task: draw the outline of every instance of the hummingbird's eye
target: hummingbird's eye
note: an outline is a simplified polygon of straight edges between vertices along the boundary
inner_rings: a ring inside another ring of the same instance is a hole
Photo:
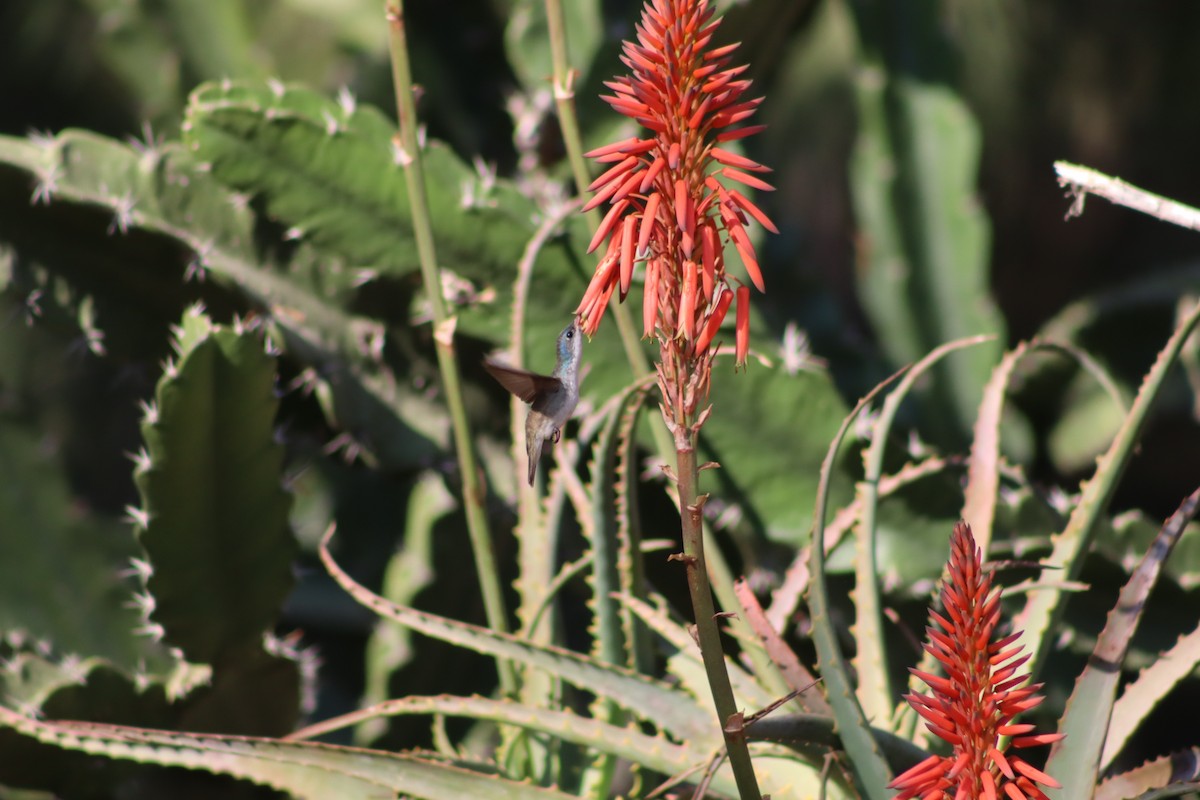
[[[574,331],[569,329],[566,333],[566,338],[571,339],[572,339],[574,335]]]

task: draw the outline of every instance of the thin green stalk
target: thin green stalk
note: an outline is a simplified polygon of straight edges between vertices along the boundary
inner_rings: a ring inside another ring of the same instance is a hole
[[[399,120],[397,151],[404,167],[423,282],[431,308],[437,359],[451,417],[457,458],[460,466],[465,514],[489,627],[500,632],[508,632],[507,614],[485,507],[486,491],[476,459],[461,389],[461,380],[454,344],[455,318],[447,316],[429,215],[422,159],[417,134],[417,120],[405,28],[402,0],[386,0],[385,11],[389,26],[389,44]],[[516,674],[511,662],[497,660],[501,690],[507,695],[515,694],[517,686]]]
[[[685,566],[703,664],[725,740],[728,757],[742,800],[759,800],[761,796],[749,752],[743,719],[737,708],[726,665],[706,565],[702,520],[704,503],[708,496],[698,496],[698,467],[695,448],[696,434],[689,426],[681,426],[676,429],[676,468],[680,504]]]

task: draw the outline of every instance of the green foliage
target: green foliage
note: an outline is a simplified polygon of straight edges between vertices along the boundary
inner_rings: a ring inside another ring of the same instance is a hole
[[[33,432],[9,421],[0,422],[0,511],[7,532],[0,540],[0,628],[51,642],[68,651],[103,655],[132,665],[140,652],[124,633],[136,624],[137,614],[127,607],[118,576],[122,557],[132,556],[133,548],[121,541],[118,524],[71,512],[68,492],[59,463],[40,446]],[[82,607],[91,610],[86,616],[77,613]]]
[[[549,372],[554,338],[576,306],[594,267],[588,224],[573,210],[549,98],[554,63],[544,2],[409,4],[431,224],[485,490],[464,500],[419,268],[412,210],[390,110],[382,2],[33,2],[0,9],[0,73],[46,50],[79,79],[91,116],[48,75],[32,91],[76,116],[8,120],[0,148],[0,798],[27,786],[67,797],[235,796],[492,798],[643,797],[661,785],[735,796],[700,654],[679,614],[683,567],[668,560],[680,522],[647,427],[660,425],[651,376],[633,373],[610,322],[586,345],[582,400],[540,494],[523,488],[500,391],[477,366],[487,351],[504,347],[533,370]],[[1121,286],[1067,302],[1006,284],[1015,231],[1058,232],[1056,197],[1015,222],[996,187],[997,122],[1041,115],[998,114],[1003,86],[978,87],[990,57],[1013,70],[1012,27],[981,25],[982,10],[866,1],[818,6],[757,0],[733,6],[721,34],[741,41],[772,127],[754,158],[777,167],[777,195],[758,197],[784,234],[758,245],[770,293],[754,299],[751,360],[744,375],[718,356],[700,445],[710,547],[748,577],[739,605],[724,593],[726,664],[762,787],[776,796],[888,797],[887,780],[927,755],[924,726],[895,703],[916,650],[901,635],[920,628],[958,516],[975,526],[1052,699],[1031,722],[1073,734],[1049,763],[1072,797],[1090,795],[1100,767],[1118,772],[1162,752],[1138,737],[1158,707],[1195,691],[1200,525],[1177,525],[1163,564],[1163,499],[1138,489],[1148,484],[1178,503],[1196,435],[1195,265],[1151,276],[1142,267],[1178,254],[1141,243]],[[573,90],[588,144],[636,133],[597,110],[629,9],[585,1],[565,4]],[[465,502],[477,502],[495,530],[500,577],[520,595],[514,635],[483,628],[463,521]],[[1118,632],[1121,652],[1109,674],[1083,673],[1106,703],[1059,707],[1095,643],[1110,649]],[[859,309],[837,303],[811,276],[835,273],[849,241],[857,243]],[[1168,788],[1158,761],[1101,784],[1098,797]],[[1138,587],[1141,629],[1099,623],[1124,584]],[[920,361],[895,391],[849,408],[891,366]],[[497,664],[517,664],[517,690],[497,697]],[[1048,249],[1068,284],[1081,251]],[[790,688],[810,695],[756,718]],[[797,665],[819,675],[819,687],[797,685]],[[1161,572],[1129,574],[1148,552]],[[336,527],[336,558],[317,544]],[[635,273],[629,299],[636,316],[642,277]],[[300,741],[322,735],[361,749]],[[1032,337],[1005,350],[1005,330]],[[989,286],[1008,298],[1001,318]]]

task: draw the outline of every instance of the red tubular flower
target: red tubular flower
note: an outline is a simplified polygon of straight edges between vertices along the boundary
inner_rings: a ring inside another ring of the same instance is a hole
[[[590,244],[589,253],[607,239],[609,244],[577,311],[587,335],[594,335],[615,285],[624,299],[636,262],[645,261],[644,334],[659,339],[668,383],[662,387],[668,409],[683,403],[690,418],[707,385],[711,358],[709,347],[730,306],[734,290],[725,269],[723,240],[733,243],[750,281],[762,292],[764,284],[755,251],[746,228],[751,218],[773,232],[778,232],[768,217],[738,190],[725,187],[722,180],[769,192],[773,188],[754,174],[771,170],[718,145],[759,132],[763,126],[731,128],[750,117],[762,99],[741,99],[751,82],[739,77],[746,67],[728,67],[735,45],[708,47],[719,24],[707,0],[648,0],[637,28],[637,40],[625,42],[622,60],[631,73],[605,83],[614,93],[603,97],[613,108],[650,130],[648,138],[635,137],[591,151],[588,156],[610,167],[588,187],[595,194],[584,210],[607,204],[611,206]],[[738,364],[744,361],[748,339],[748,295],[737,292]]]
[[[924,648],[944,666],[946,678],[910,670],[931,688],[931,695],[914,694],[905,696],[911,707],[925,720],[928,729],[954,747],[950,756],[932,756],[894,779],[888,787],[899,790],[896,800],[919,797],[923,800],[957,800],[983,798],[990,800],[1048,800],[1039,786],[1062,788],[1059,783],[1018,756],[1002,752],[997,747],[999,736],[1012,736],[1010,747],[1016,749],[1051,743],[1063,738],[1062,734],[1031,735],[1032,725],[1012,723],[1014,716],[1038,706],[1043,698],[1035,694],[1041,684],[1017,689],[1029,676],[1013,676],[1029,656],[1019,657],[1020,647],[1011,647],[1020,634],[1015,633],[993,642],[993,634],[1000,617],[1000,590],[992,591],[990,574],[982,570],[980,554],[968,524],[959,521],[952,534],[948,582],[942,587],[943,616],[931,611],[931,619],[941,630],[928,626],[929,641]]]

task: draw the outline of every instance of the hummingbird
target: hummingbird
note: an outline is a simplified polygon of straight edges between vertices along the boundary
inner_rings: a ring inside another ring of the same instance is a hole
[[[533,486],[537,466],[547,439],[556,444],[561,439],[561,430],[574,410],[579,398],[579,373],[583,335],[575,319],[558,334],[556,347],[557,363],[551,376],[543,375],[488,360],[484,360],[484,367],[503,387],[530,406],[526,419],[526,441],[528,460],[528,483]]]

